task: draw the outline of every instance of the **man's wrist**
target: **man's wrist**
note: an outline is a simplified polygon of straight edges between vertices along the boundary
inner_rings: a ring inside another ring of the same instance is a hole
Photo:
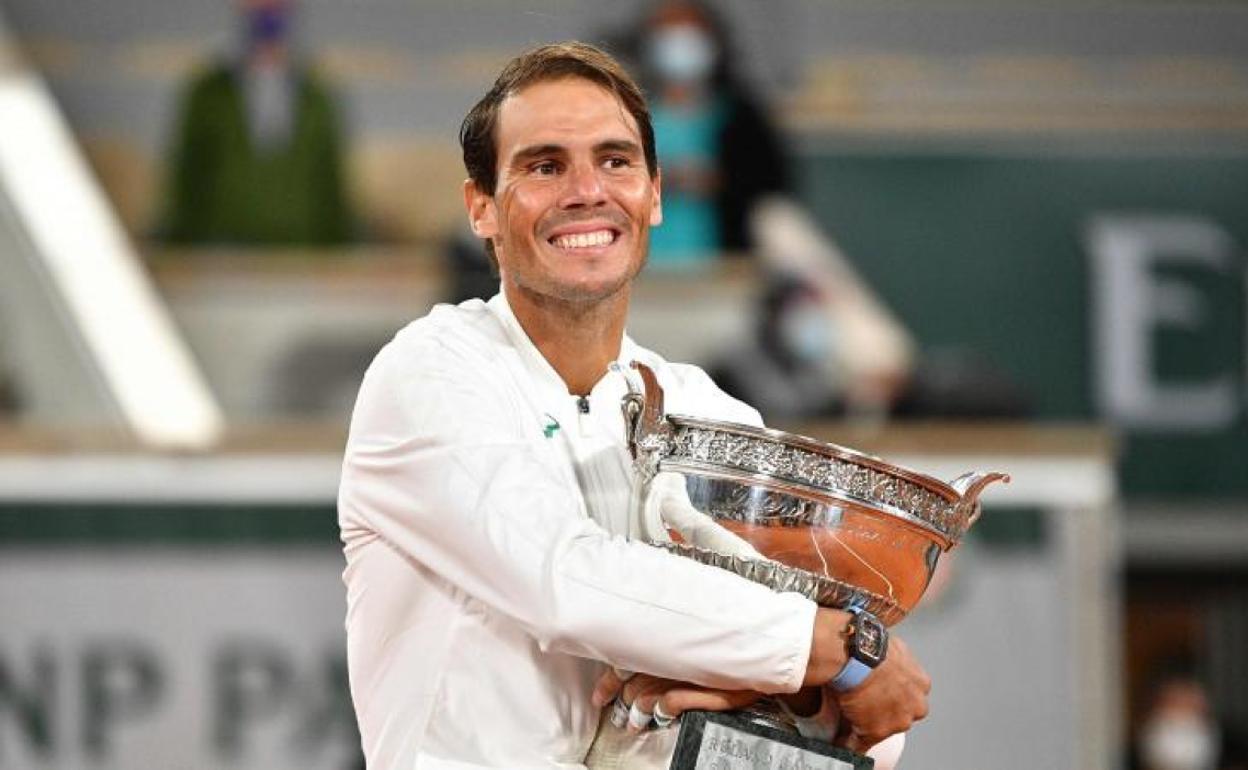
[[[822,686],[835,677],[844,667],[848,659],[848,655],[845,643],[844,630],[852,617],[849,612],[820,607],[816,613],[811,648],[806,671],[803,681],[803,686]]]
[[[853,615],[845,631],[846,641],[847,662],[829,684],[832,689],[843,692],[854,689],[863,683],[884,660],[887,653],[889,634],[884,624],[872,614],[860,608],[851,607],[849,611]]]
[[[874,669],[861,661],[851,657],[837,675],[827,685],[836,692],[844,692],[855,688],[864,682]]]

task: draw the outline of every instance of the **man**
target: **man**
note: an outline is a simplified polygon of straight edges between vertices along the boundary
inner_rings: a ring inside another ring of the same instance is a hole
[[[661,221],[660,184],[648,114],[639,90],[613,59],[592,47],[573,43],[540,47],[513,60],[465,120],[460,135],[470,179],[463,186],[470,224],[497,260],[503,291],[492,299],[440,307],[402,331],[378,356],[365,378],[352,422],[340,493],[340,519],[347,563],[349,669],[366,757],[371,768],[581,768],[599,725],[601,707],[622,690],[616,671],[642,671],[623,688],[639,727],[656,711],[674,716],[687,708],[735,708],[757,696],[822,686],[850,668],[844,634],[852,617],[631,540],[653,528],[631,516],[629,467],[620,402],[628,387],[617,365],[639,360],[656,371],[671,410],[758,424],[758,413],[721,393],[698,368],[667,363],[623,334],[631,283],[644,264],[649,228]],[[843,715],[843,744],[860,751],[925,715],[928,679],[900,641],[894,640],[886,660],[861,685],[829,695]]]

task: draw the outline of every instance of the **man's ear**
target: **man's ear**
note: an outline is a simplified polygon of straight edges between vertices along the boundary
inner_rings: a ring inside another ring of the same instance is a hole
[[[663,219],[661,201],[661,170],[656,170],[652,183],[654,193],[649,221],[651,227],[660,225]]]
[[[498,232],[497,216],[493,196],[480,190],[472,179],[467,179],[463,184],[463,196],[471,228],[476,236],[483,239],[493,238]]]

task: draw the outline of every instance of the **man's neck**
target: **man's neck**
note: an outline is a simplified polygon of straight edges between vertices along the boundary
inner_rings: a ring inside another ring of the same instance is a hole
[[[531,293],[504,280],[503,287],[508,303],[524,331],[565,383],[570,394],[587,395],[619,356],[628,308],[629,287],[625,286],[609,298],[582,303],[570,302]]]

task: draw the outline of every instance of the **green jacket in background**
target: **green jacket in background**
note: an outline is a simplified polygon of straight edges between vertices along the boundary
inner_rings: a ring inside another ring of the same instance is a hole
[[[174,243],[305,246],[342,244],[351,237],[352,223],[342,169],[342,156],[336,112],[328,91],[305,69],[295,69],[295,103],[291,138],[287,146],[262,150],[254,147],[248,128],[241,84],[234,66],[219,64],[193,80],[184,98],[172,156],[169,212],[162,228],[165,239]]]

